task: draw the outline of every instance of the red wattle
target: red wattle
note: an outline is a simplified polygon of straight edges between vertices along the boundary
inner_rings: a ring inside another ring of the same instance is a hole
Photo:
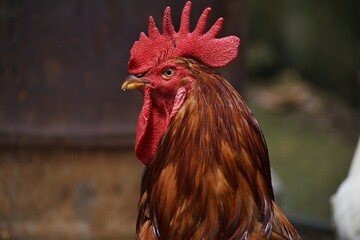
[[[150,163],[152,159],[155,154],[158,144],[162,136],[167,129],[166,116],[163,112],[157,110],[157,108],[153,106],[153,103],[151,97],[151,88],[146,88],[144,92],[144,103],[138,120],[136,134],[135,152],[138,158],[146,165]]]

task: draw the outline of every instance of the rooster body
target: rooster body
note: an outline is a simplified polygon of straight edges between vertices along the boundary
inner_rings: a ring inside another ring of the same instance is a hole
[[[123,89],[138,89],[144,94],[144,104],[139,117],[135,150],[138,158],[147,165],[142,181],[137,222],[137,239],[300,239],[296,231],[276,205],[274,200],[267,147],[259,125],[241,97],[230,84],[211,68],[225,65],[235,57],[232,50],[226,50],[230,43],[237,50],[240,41],[235,37],[216,39],[218,44],[226,43],[217,48],[216,58],[211,59],[207,49],[190,55],[188,48],[182,46],[184,39],[176,40],[188,31],[190,2],[184,8],[179,33],[175,32],[169,22],[170,10],[165,10],[163,35],[159,35],[151,17],[149,27],[149,38],[140,37],[140,41],[134,44],[128,70],[133,74],[123,85]],[[168,35],[172,36],[164,58],[163,52],[150,64],[139,64],[146,58],[153,59],[156,54],[156,49],[151,57],[137,54],[136,50],[142,51],[149,41]],[[209,8],[204,11],[194,32],[202,33]],[[218,20],[210,30],[202,36],[210,34],[211,39],[220,31],[222,20]],[[231,57],[217,60],[222,49]],[[203,59],[201,54],[207,53],[207,58]]]

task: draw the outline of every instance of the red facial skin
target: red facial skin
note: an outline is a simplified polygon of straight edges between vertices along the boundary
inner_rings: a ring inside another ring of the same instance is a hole
[[[148,82],[141,90],[144,96],[144,102],[138,121],[137,126],[135,150],[138,158],[146,165],[150,163],[156,151],[159,142],[162,136],[166,131],[173,117],[181,107],[192,87],[193,80],[187,69],[176,63],[176,59],[173,58],[165,61],[152,69],[141,77],[142,80]]]

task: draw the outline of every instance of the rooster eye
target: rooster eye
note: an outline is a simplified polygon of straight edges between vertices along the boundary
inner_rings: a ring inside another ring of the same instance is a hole
[[[162,78],[165,80],[170,80],[173,75],[174,75],[175,71],[173,68],[167,68],[169,69],[165,69],[162,74]]]

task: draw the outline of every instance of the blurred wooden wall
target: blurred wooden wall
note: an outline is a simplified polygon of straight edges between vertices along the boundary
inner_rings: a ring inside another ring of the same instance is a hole
[[[116,146],[122,140],[129,141],[133,135],[141,100],[139,93],[123,93],[119,90],[121,84],[128,74],[127,63],[133,42],[137,40],[141,31],[147,32],[148,16],[153,15],[161,29],[163,9],[168,5],[172,7],[174,23],[178,27],[180,14],[185,1],[164,1],[156,5],[145,0],[131,1],[85,1],[81,0],[73,1],[9,1],[2,2],[0,78],[0,143],[27,145],[55,143],[86,144],[92,143],[97,144],[113,142]],[[222,72],[235,86],[239,87],[244,75],[244,45],[246,41],[246,2],[231,0],[226,2],[220,1],[197,1],[193,3],[192,23],[193,27],[205,6],[214,7],[209,22],[213,24],[218,17],[225,16],[225,25],[221,35],[236,35],[241,37],[242,43],[239,58]]]

